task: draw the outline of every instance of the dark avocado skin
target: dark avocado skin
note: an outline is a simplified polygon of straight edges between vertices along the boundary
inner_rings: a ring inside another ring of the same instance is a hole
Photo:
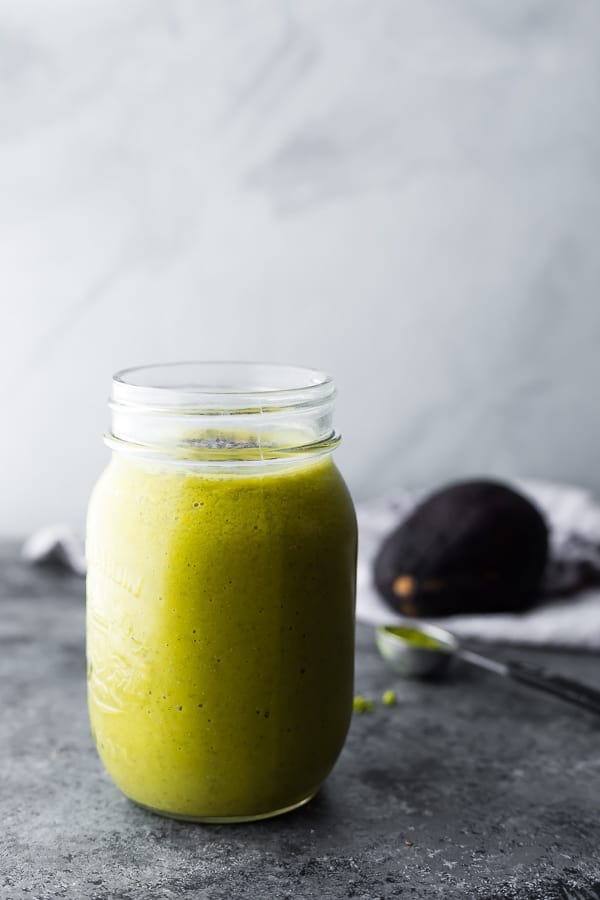
[[[491,480],[470,480],[455,483],[430,495],[384,540],[374,564],[375,583],[380,593],[394,610],[405,615],[431,617],[465,613],[516,611],[525,609],[537,599],[548,556],[548,528],[542,515],[530,501],[507,485]]]

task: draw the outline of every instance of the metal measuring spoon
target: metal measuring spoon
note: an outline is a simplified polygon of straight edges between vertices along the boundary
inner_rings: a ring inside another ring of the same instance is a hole
[[[380,653],[396,672],[406,677],[423,677],[442,673],[453,657],[468,663],[541,690],[600,715],[600,691],[572,679],[515,661],[501,662],[463,648],[456,637],[444,629],[430,625],[412,623],[408,625],[380,626],[376,628],[376,642]]]

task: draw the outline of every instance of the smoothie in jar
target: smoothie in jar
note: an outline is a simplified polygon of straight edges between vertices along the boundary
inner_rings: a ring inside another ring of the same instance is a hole
[[[131,799],[162,814],[201,820],[245,820],[276,814],[306,802],[318,789],[342,750],[352,711],[356,526],[351,498],[323,440],[299,454],[271,442],[269,452],[257,454],[251,441],[228,454],[225,438],[216,465],[196,452],[203,439],[189,440],[189,430],[170,456],[145,444],[129,452],[119,448],[93,491],[88,518],[88,692],[91,723],[99,754],[116,784]],[[170,423],[168,445],[173,450],[173,429]]]

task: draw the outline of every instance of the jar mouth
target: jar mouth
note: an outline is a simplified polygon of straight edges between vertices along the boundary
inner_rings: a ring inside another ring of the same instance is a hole
[[[173,410],[202,415],[214,413],[241,414],[260,414],[269,409],[280,409],[318,404],[332,400],[335,395],[333,379],[325,372],[309,368],[273,363],[260,363],[229,361],[192,361],[148,365],[124,369],[114,374],[110,405],[167,412]]]
[[[113,449],[176,461],[190,461],[226,464],[234,461],[252,464],[331,452],[340,441],[332,420],[335,389],[332,377],[319,370],[289,365],[265,363],[196,361],[153,365],[123,369],[113,376],[111,399],[112,426],[105,440]]]

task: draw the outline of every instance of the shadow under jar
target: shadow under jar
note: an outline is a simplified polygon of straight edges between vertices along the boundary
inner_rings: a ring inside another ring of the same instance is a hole
[[[331,456],[340,439],[332,427],[334,387],[328,375],[304,368],[238,363],[189,363],[129,369],[114,376],[112,394],[111,460],[92,493],[88,515],[87,645],[89,709],[92,729],[100,757],[117,786],[133,801],[163,815],[199,821],[244,821],[276,815],[306,803],[320,787],[342,749],[351,718],[353,686],[356,524],[352,500]]]

